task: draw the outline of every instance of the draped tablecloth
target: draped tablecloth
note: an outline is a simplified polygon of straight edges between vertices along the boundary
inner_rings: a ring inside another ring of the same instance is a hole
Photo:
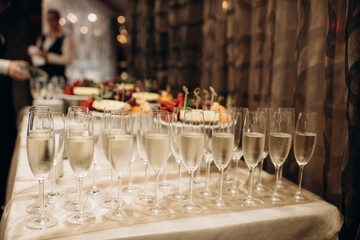
[[[132,210],[133,217],[125,221],[112,221],[103,217],[108,210],[100,207],[98,198],[88,198],[91,207],[88,211],[93,213],[96,217],[96,223],[85,226],[76,226],[66,223],[66,218],[70,213],[63,208],[64,199],[75,195],[75,179],[70,167],[68,160],[64,160],[64,176],[57,181],[57,189],[66,194],[63,199],[55,201],[55,209],[52,213],[58,220],[58,225],[50,229],[42,230],[31,230],[26,227],[26,221],[33,216],[26,213],[26,206],[34,202],[37,198],[38,184],[31,172],[27,161],[25,129],[25,118],[21,125],[13,158],[8,185],[7,194],[8,204],[4,212],[1,222],[1,231],[0,238],[5,239],[145,239],[304,239],[335,239],[343,221],[342,216],[336,207],[304,189],[304,194],[310,201],[300,204],[293,202],[293,196],[296,190],[296,185],[284,179],[285,189],[279,192],[287,201],[280,205],[273,205],[264,198],[264,205],[254,208],[247,208],[241,207],[237,199],[241,199],[241,194],[235,197],[223,196],[232,204],[233,208],[226,210],[217,210],[206,208],[206,201],[195,200],[204,206],[204,212],[197,214],[181,214],[174,210],[182,205],[167,199],[168,192],[160,191],[161,204],[166,204],[171,212],[170,216],[160,218],[147,216],[142,213],[143,207],[134,203],[134,196],[124,195],[127,208]],[[94,158],[98,161],[97,173],[98,187],[110,192],[110,164],[106,161],[101,148],[101,144],[97,144]],[[133,182],[136,187],[143,188],[144,170],[143,163],[137,158],[133,164]],[[242,162],[238,171],[239,181],[239,190],[246,195],[248,171]],[[168,174],[167,178],[169,183],[176,187],[177,179],[177,169],[175,161],[170,157],[167,169]],[[263,182],[270,194],[274,181],[274,176],[263,171]],[[218,171],[213,166],[211,177],[211,190],[218,192]],[[91,189],[92,179],[92,171],[89,171],[89,175],[84,178],[84,190]],[[205,174],[201,174],[200,183],[194,187],[194,196],[204,187]],[[183,174],[183,189],[188,190],[188,174],[184,169]],[[154,176],[149,168],[150,178],[149,190],[154,191]],[[45,189],[46,193],[50,191],[50,182],[46,180]],[[231,184],[224,184],[224,192],[229,188]],[[128,179],[127,175],[122,183],[126,186]]]

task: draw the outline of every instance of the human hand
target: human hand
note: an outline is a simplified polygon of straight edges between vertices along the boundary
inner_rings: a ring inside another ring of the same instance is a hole
[[[39,50],[37,54],[37,55],[41,57],[46,58],[48,53],[47,51]]]
[[[18,81],[23,81],[29,79],[30,76],[28,71],[19,67],[22,65],[28,65],[28,62],[24,61],[10,61],[10,63],[8,73],[9,77]]]

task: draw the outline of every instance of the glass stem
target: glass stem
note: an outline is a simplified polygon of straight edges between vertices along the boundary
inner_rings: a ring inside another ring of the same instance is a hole
[[[44,180],[42,179],[43,180],[39,180],[39,189],[40,205],[40,212],[41,210],[40,215],[41,213],[40,217],[43,218],[45,217],[45,207],[44,190]]]
[[[80,212],[78,213],[82,214],[84,212],[83,205],[82,197],[83,185],[83,177],[78,177],[78,192],[79,200]]]
[[[129,187],[132,186],[132,167],[133,163],[134,162],[130,161],[129,170],[129,185],[128,183]]]
[[[50,192],[55,193],[56,193],[56,164],[54,164],[53,167],[52,171],[53,169],[52,187],[52,191]]]
[[[167,168],[165,165],[164,169],[163,182],[162,184],[165,186],[167,185],[167,179],[166,181],[167,177]]]
[[[232,187],[233,189],[237,189],[237,172],[239,159],[236,159],[235,162],[234,177]]]
[[[249,191],[248,198],[251,199],[252,197],[252,192],[253,176],[253,167],[250,167],[249,174]]]
[[[302,194],[301,193],[302,181],[303,175],[304,165],[299,165],[299,170],[298,185],[298,189],[296,193],[298,195]]]
[[[209,159],[206,163],[206,185],[205,192],[210,192],[209,186],[210,182],[210,170],[211,162]]]
[[[148,166],[149,166],[147,162],[145,165],[145,182],[144,191],[146,195],[148,192]]]
[[[158,203],[158,193],[159,183],[159,179],[160,171],[156,171],[155,174],[156,179],[155,192],[155,207],[158,208],[160,207]]]
[[[114,173],[112,167],[111,170],[111,190],[110,188],[111,194],[111,198],[113,198],[114,194],[113,187],[114,189],[114,175],[113,177]]]
[[[181,169],[182,171],[182,163],[184,162],[180,161],[180,163],[178,165],[178,191],[180,194],[181,190],[181,185],[182,173]]]
[[[261,181],[262,183],[261,174],[263,167],[264,159],[262,156],[260,162],[259,166],[258,177],[258,181],[257,185],[261,186],[262,185]]]
[[[218,200],[222,201],[223,184],[223,178],[224,172],[224,168],[221,169],[221,174],[219,182],[220,182],[219,185],[220,185],[219,188],[219,195]]]
[[[283,168],[283,165],[281,165],[279,169],[279,180],[277,185],[281,185],[282,183]]]
[[[273,196],[275,197],[277,196],[277,192],[278,186],[277,188],[279,181],[279,167],[277,166],[275,166],[275,179],[276,179],[273,192]]]
[[[122,196],[121,192],[123,191],[121,191],[122,185],[122,176],[119,172],[118,175],[118,209],[119,211],[122,210]]]
[[[193,182],[194,174],[194,170],[191,170],[190,174],[191,174],[189,185],[189,204],[192,205],[193,205]]]
[[[93,188],[92,186],[93,190],[97,189],[96,178],[96,164],[97,163],[93,162]]]

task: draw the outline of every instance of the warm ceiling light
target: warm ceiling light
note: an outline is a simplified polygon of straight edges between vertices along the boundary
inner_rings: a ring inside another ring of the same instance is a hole
[[[224,11],[228,11],[227,10],[229,7],[229,2],[226,0],[224,0],[222,3],[222,7]]]
[[[122,35],[127,36],[128,35],[128,31],[126,29],[122,29],[120,32]]]
[[[68,16],[67,17],[70,22],[75,23],[76,23],[78,19],[76,15],[74,13],[70,13],[66,15]]]
[[[83,34],[87,34],[88,32],[88,28],[86,26],[82,26],[80,29],[80,33]]]
[[[66,22],[65,18],[60,18],[59,20],[59,24],[62,26],[66,24]]]
[[[88,14],[88,17],[87,17],[90,22],[95,22],[97,19],[97,15],[93,13]]]
[[[127,37],[121,34],[118,34],[117,37],[117,41],[121,43],[122,44],[126,44],[127,42]]]
[[[123,24],[124,24],[126,19],[125,18],[124,16],[119,16],[117,19],[118,23]]]

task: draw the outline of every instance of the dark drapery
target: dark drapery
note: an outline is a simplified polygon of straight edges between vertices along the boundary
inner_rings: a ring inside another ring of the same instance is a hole
[[[263,106],[280,107],[295,107],[297,115],[300,111],[311,111],[319,113],[319,135],[315,154],[305,170],[303,186],[340,207],[341,203],[341,169],[346,136],[345,101],[345,35],[346,1],[338,0],[183,0],[136,0],[129,2],[129,32],[131,36],[128,53],[130,73],[139,78],[150,76],[161,84],[168,83],[177,91],[184,84],[191,88],[197,87],[206,88],[213,85],[218,93],[227,97],[227,103],[237,106],[245,106],[252,108]],[[298,167],[292,156],[284,168],[284,175],[296,182]]]

